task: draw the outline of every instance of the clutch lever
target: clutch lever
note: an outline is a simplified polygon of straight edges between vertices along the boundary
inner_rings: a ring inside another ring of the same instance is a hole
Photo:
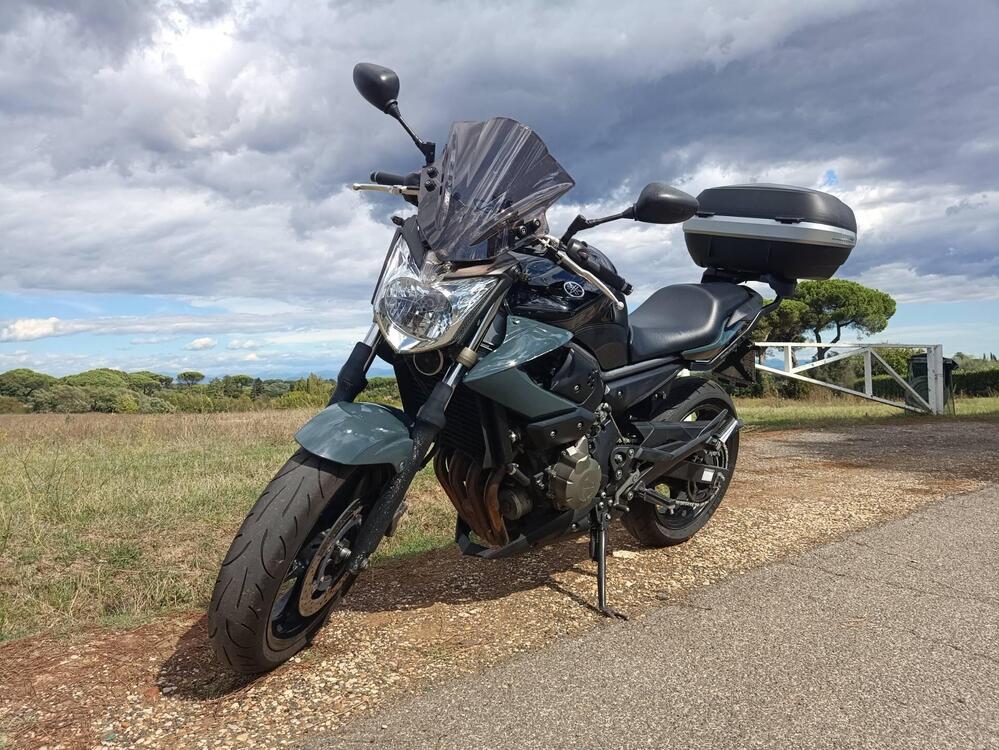
[[[415,197],[419,195],[419,187],[410,187],[402,185],[384,185],[368,183],[353,183],[350,188],[355,191],[374,191],[387,193],[402,196],[410,196]]]
[[[547,235],[538,238],[546,249],[546,254],[559,264],[585,279],[603,293],[615,306],[619,310],[625,309],[625,305],[607,285],[595,275],[572,260],[561,247],[561,242],[555,237]]]

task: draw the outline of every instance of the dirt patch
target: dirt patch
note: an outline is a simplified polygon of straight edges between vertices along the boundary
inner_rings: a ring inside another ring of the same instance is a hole
[[[330,731],[400,693],[419,690],[459,674],[481,670],[516,653],[539,648],[564,635],[614,625],[594,612],[594,571],[584,539],[572,539],[519,558],[489,562],[461,557],[455,549],[440,550],[373,568],[358,586],[345,608],[335,612],[314,646],[280,670],[252,682],[227,675],[212,661],[200,612],[125,632],[84,632],[65,640],[42,636],[0,646],[0,732],[13,747],[178,747],[297,746],[312,733]],[[999,461],[999,429],[994,422],[935,422],[931,425],[883,425],[745,434],[736,479],[716,516],[690,543],[666,550],[637,549],[619,526],[612,531],[612,547],[632,553],[609,560],[610,598],[616,607],[636,617],[691,590],[858,529],[902,515],[943,496],[973,490],[995,479]]]

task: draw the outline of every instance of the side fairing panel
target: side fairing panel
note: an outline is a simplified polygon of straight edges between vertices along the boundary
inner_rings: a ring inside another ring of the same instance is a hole
[[[466,387],[508,408],[529,418],[536,419],[572,410],[575,404],[539,386],[517,367],[567,344],[572,338],[572,333],[568,331],[525,318],[510,316],[506,336],[498,348],[484,357],[469,371],[464,380]]]

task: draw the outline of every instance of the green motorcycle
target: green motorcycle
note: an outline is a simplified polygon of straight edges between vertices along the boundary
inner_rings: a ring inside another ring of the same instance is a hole
[[[750,335],[759,320],[793,292],[797,278],[829,278],[846,259],[857,239],[853,212],[835,197],[815,191],[767,184],[707,189],[696,198],[658,182],[645,187],[632,207],[596,220],[577,216],[559,238],[550,234],[545,211],[575,184],[530,127],[506,118],[454,123],[441,157],[404,122],[397,104],[399,78],[386,68],[362,62],[354,68],[354,82],[364,98],[399,121],[424,155],[425,166],[408,176],[374,172],[369,183],[353,187],[395,194],[417,208],[409,218],[392,217],[396,227],[373,298],[373,325],[340,370],[330,404],[296,433],[299,449],[271,481],[241,526],[222,565],[208,612],[210,638],[220,659],[234,671],[252,674],[277,667],[305,646],[362,574],[381,540],[394,532],[404,513],[406,492],[417,471],[429,463],[457,512],[455,540],[463,553],[489,559],[521,554],[569,535],[588,533],[597,571],[597,607],[607,615],[618,615],[606,603],[607,531],[614,517],[643,545],[662,546],[684,542],[705,525],[722,500],[736,468],[740,425],[733,402],[719,383],[752,383],[756,358]],[[659,288],[629,315],[624,299],[633,289],[603,253],[574,235],[614,219],[683,225],[693,261],[706,269],[701,282]],[[394,367],[403,408],[354,401],[366,385],[365,374],[376,356]],[[777,296],[768,306],[746,281],[764,281]]]

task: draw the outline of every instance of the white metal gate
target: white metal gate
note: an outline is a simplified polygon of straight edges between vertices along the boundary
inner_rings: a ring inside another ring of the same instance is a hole
[[[754,344],[766,353],[766,349],[783,349],[783,368],[779,369],[763,364],[756,365],[758,370],[775,375],[809,383],[881,403],[920,413],[943,415],[945,408],[945,390],[943,348],[941,344],[927,345],[869,343],[760,342]],[[927,355],[928,398],[924,397],[918,392],[878,354],[877,350],[886,348],[924,349]],[[864,392],[816,379],[802,374],[826,364],[855,356],[864,356]],[[874,396],[872,367],[875,360],[882,366],[885,372],[897,382],[911,399],[910,404]],[[792,353],[793,348],[848,350],[801,365],[795,365]]]

